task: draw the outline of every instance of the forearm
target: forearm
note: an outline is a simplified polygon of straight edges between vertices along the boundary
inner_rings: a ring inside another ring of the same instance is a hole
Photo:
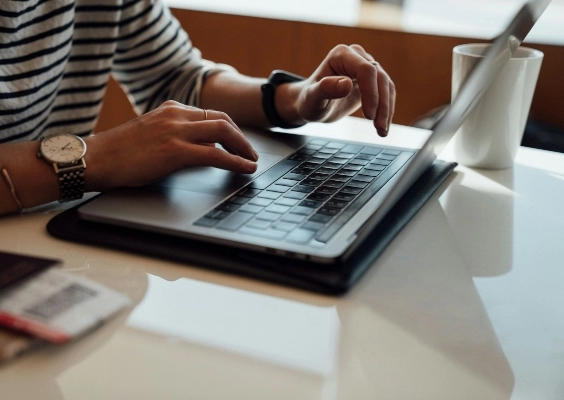
[[[242,126],[271,127],[263,111],[261,85],[266,82],[266,78],[252,78],[236,73],[227,71],[214,74],[206,79],[201,93],[200,104],[202,108],[219,110],[228,114],[236,124]],[[286,122],[299,124],[303,122],[297,114],[295,104],[298,92],[289,84],[284,84],[277,87],[275,98],[275,106],[280,117]]]

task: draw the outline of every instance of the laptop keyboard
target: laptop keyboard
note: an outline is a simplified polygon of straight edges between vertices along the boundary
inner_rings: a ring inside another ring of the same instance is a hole
[[[314,239],[321,245],[329,240],[408,160],[414,153],[370,146],[314,139],[285,159],[278,163],[195,222],[195,225],[298,244],[307,244]]]

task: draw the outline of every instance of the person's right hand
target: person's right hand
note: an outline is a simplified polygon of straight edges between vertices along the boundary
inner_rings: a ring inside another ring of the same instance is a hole
[[[236,172],[249,174],[256,171],[258,155],[229,116],[222,112],[195,108],[172,101],[167,101],[155,110],[108,131],[90,136],[85,139],[88,148],[86,157],[85,184],[87,191],[101,191],[114,188],[140,186],[151,183],[183,168],[195,166],[211,166]],[[226,150],[216,147],[216,143]]]

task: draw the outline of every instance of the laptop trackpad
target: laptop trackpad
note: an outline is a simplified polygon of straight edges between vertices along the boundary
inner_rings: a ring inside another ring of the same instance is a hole
[[[266,153],[260,153],[259,158],[257,171],[252,175],[238,174],[233,172],[210,167],[200,167],[190,168],[176,173],[156,184],[162,187],[214,195],[224,197],[234,192],[248,183],[255,177],[282,159],[282,155]]]
[[[83,219],[104,222],[113,222],[121,225],[130,226],[149,225],[157,227],[161,226],[183,230],[191,223],[216,204],[220,202],[283,158],[283,156],[269,153],[260,153],[257,171],[252,175],[237,174],[232,172],[209,167],[191,168],[177,173],[155,184],[143,187],[119,189],[107,193],[80,207],[79,214]]]

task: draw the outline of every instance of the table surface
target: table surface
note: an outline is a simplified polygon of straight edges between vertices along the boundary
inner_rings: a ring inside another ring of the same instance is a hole
[[[63,269],[97,280],[130,296],[135,305],[84,338],[66,345],[40,348],[0,367],[0,394],[6,399],[448,399],[562,399],[564,395],[564,217],[564,154],[520,148],[514,168],[492,172],[458,166],[450,181],[438,191],[393,242],[354,288],[343,297],[330,297],[148,257],[58,240],[49,236],[44,227],[51,217],[69,205],[51,204],[0,219],[0,250],[63,259]],[[311,124],[300,131],[318,135],[417,146],[428,132],[394,125],[387,139],[377,138],[367,120],[348,118],[334,125]],[[443,158],[450,158],[448,148]]]

